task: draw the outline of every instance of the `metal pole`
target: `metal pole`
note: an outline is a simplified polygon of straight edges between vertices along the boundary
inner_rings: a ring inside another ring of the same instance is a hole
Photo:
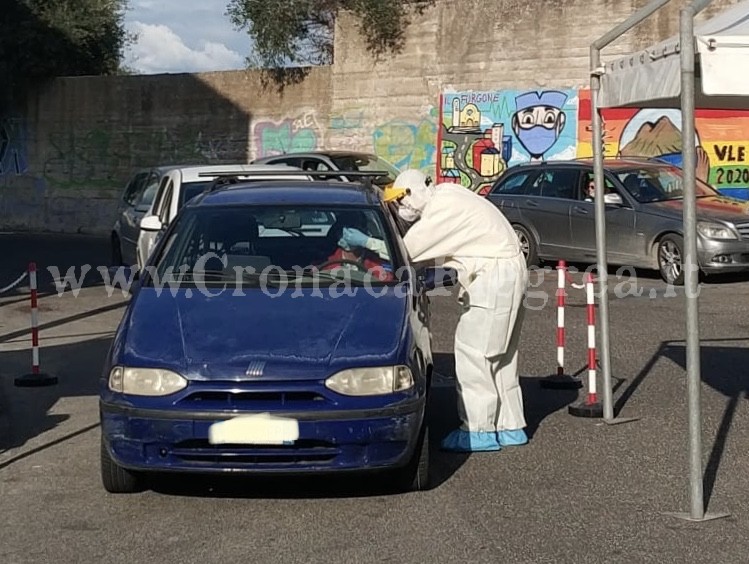
[[[599,282],[599,311],[601,342],[600,353],[603,383],[603,416],[606,423],[623,423],[636,420],[636,418],[614,418],[612,379],[611,375],[608,288],[608,276],[606,226],[604,194],[604,162],[602,121],[598,101],[600,86],[601,65],[600,54],[602,49],[667,4],[671,0],[654,0],[636,12],[626,20],[593,43],[590,48],[591,96],[594,168],[595,200],[595,219],[597,262],[597,267]]]
[[[600,88],[600,76],[594,71],[591,76],[591,96],[594,162],[595,204],[595,220],[599,289],[600,293],[599,302],[600,333],[601,339],[600,353],[603,381],[603,414],[604,420],[609,421],[614,418],[611,376],[608,289],[608,276],[606,226],[604,192],[604,165],[602,119],[598,105],[598,96]],[[600,65],[599,52],[591,50],[591,62],[596,64],[596,69]]]
[[[686,359],[689,413],[689,454],[690,472],[691,518],[701,520],[704,516],[702,456],[700,412],[700,389],[701,385],[699,327],[697,293],[698,289],[696,215],[695,187],[696,165],[694,112],[695,101],[694,64],[693,13],[687,8],[680,11],[681,104],[682,122],[683,178],[684,267],[686,298]]]
[[[677,513],[676,517],[692,521],[710,520],[728,516],[728,513],[705,514],[701,429],[701,378],[698,300],[698,285],[696,211],[696,158],[694,113],[695,109],[695,59],[694,16],[707,6],[711,0],[697,0],[680,11],[681,114],[682,118],[683,198],[684,261],[686,316],[686,360],[688,399],[690,510],[689,514]]]

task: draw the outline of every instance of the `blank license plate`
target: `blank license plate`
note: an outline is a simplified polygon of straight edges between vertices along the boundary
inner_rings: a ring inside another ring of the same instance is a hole
[[[298,422],[293,419],[275,417],[269,414],[259,414],[247,416],[241,416],[228,420],[215,423],[210,426],[208,439],[210,444],[239,444],[278,445],[294,443],[299,437],[299,431]]]

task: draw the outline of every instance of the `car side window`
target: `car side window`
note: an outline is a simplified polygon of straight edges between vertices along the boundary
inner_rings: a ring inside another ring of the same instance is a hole
[[[594,200],[594,174],[591,172],[586,172],[581,176],[579,189],[576,195],[576,199],[591,202]],[[604,178],[604,194],[618,194],[618,191],[615,187],[611,178],[607,174]]]
[[[146,183],[145,188],[142,192],[137,202],[137,206],[140,208],[148,208],[154,200],[159,184],[160,176],[156,173],[152,173]]]
[[[298,168],[301,168],[302,162],[302,158],[290,157],[281,157],[281,158],[270,160],[265,164],[272,165],[276,165],[280,164]]]
[[[538,171],[523,171],[512,175],[496,184],[494,188],[492,189],[491,194],[503,195],[521,195],[525,193],[526,189],[531,183],[530,181],[538,174]]]
[[[166,194],[165,194],[162,208],[159,215],[159,218],[163,225],[168,222],[171,205],[173,197],[174,185],[173,181],[170,180],[166,190]]]
[[[306,159],[302,161],[301,168],[306,171],[328,171],[332,169],[324,162],[318,159]]]
[[[154,215],[159,215],[166,190],[166,187],[170,180],[169,176],[165,176],[161,181],[159,186],[153,206],[152,210]]]
[[[128,184],[123,194],[123,201],[131,206],[135,204],[141,193],[141,191],[148,176],[148,172],[140,172],[134,175]]]
[[[536,196],[565,199],[575,199],[577,196],[580,174],[580,170],[572,168],[554,168],[543,171],[532,183],[525,194]]]

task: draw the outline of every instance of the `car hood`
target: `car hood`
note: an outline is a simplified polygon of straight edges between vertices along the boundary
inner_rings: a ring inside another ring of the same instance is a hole
[[[749,223],[749,202],[719,196],[697,197],[697,217],[701,220],[719,220],[734,223]],[[660,215],[681,219],[683,210],[683,200],[671,200],[662,202],[652,202],[643,205],[644,210]]]
[[[287,290],[276,296],[258,289],[242,289],[243,295],[233,295],[236,291],[208,289],[214,297],[195,291],[162,289],[160,297],[153,287],[143,287],[134,299],[127,324],[127,333],[121,361],[124,365],[172,368],[191,380],[320,379],[344,367],[396,363],[403,347],[407,298],[393,288],[356,288],[355,295],[332,296],[322,287],[316,293]]]

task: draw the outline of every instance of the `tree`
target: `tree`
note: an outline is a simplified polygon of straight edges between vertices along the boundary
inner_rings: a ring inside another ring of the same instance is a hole
[[[237,29],[246,29],[254,43],[255,55],[247,61],[250,66],[274,70],[333,64],[334,31],[336,18],[341,11],[347,11],[356,18],[359,30],[365,38],[368,50],[376,58],[402,50],[411,7],[419,14],[429,6],[434,5],[434,0],[230,0],[227,13]]]
[[[27,90],[57,76],[105,75],[119,73],[124,50],[133,38],[124,29],[124,14],[128,0],[6,0],[0,15],[0,91],[6,104],[10,98],[23,99]]]

